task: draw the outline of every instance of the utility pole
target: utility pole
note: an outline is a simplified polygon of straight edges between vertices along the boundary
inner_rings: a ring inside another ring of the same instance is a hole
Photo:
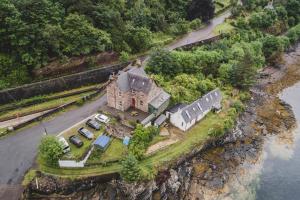
[[[42,118],[40,118],[40,121],[42,126],[44,130],[44,134],[45,136],[48,135],[47,129],[46,128],[43,122]]]

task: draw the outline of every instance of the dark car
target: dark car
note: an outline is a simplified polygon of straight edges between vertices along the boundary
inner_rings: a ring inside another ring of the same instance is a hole
[[[83,127],[78,130],[78,131],[81,135],[90,140],[94,138],[94,134],[85,128]]]
[[[92,119],[89,119],[86,123],[86,125],[96,130],[100,130],[101,126],[98,122]]]
[[[73,135],[69,137],[69,141],[76,146],[79,147],[83,146],[83,143],[78,136],[74,135]]]

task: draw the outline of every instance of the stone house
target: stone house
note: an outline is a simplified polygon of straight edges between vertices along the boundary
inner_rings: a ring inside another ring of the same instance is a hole
[[[201,120],[207,113],[214,109],[216,110],[220,110],[221,108],[222,95],[220,90],[218,88],[206,94],[192,103],[188,105],[182,104],[177,105],[173,108],[168,111],[167,110],[167,115],[170,119],[170,122],[176,127],[184,131],[186,131],[190,128],[197,122]]]
[[[138,109],[144,112],[150,113],[156,116],[163,112],[168,106],[170,98],[170,95],[161,88],[157,86],[155,82],[151,78],[150,79],[142,68],[137,67],[133,67],[128,71],[124,72],[122,71],[117,75],[112,75],[110,78],[111,83],[107,87],[107,98],[108,106],[117,109],[121,111],[125,111],[130,108]]]

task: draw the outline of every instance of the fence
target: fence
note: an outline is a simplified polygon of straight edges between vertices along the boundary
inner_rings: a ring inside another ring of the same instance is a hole
[[[59,160],[59,166],[62,168],[83,168],[85,166],[85,162],[86,163],[94,148],[94,146],[92,146],[92,147],[88,152],[84,159],[78,162],[73,160]]]
[[[107,81],[110,75],[117,72],[127,66],[130,63],[123,63],[121,64],[115,65],[87,71],[62,77],[39,82],[25,85],[14,88],[4,90],[0,91],[0,104],[10,103],[11,102],[17,100],[28,98],[35,96],[41,95],[58,92],[75,88],[94,83],[101,83]]]

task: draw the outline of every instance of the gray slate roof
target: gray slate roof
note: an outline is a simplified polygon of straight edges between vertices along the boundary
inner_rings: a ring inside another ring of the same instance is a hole
[[[167,111],[171,113],[174,113],[179,112],[177,111],[187,106],[187,104],[183,103],[179,103],[175,105],[167,110]]]
[[[152,81],[151,80],[147,75],[143,68],[134,67],[129,70],[130,71],[125,72],[121,72],[118,77],[117,82],[118,86],[122,92],[126,92],[130,90],[141,91],[147,94],[151,89],[152,85]]]
[[[161,107],[164,103],[170,99],[170,95],[164,91],[162,90],[163,91],[150,102],[150,105],[157,109]]]
[[[218,88],[214,90],[201,97],[201,98],[195,101],[191,104],[187,106],[182,109],[181,114],[184,119],[186,123],[190,122],[195,119],[201,114],[212,109],[214,105],[220,104],[222,99],[222,95],[220,90]]]

